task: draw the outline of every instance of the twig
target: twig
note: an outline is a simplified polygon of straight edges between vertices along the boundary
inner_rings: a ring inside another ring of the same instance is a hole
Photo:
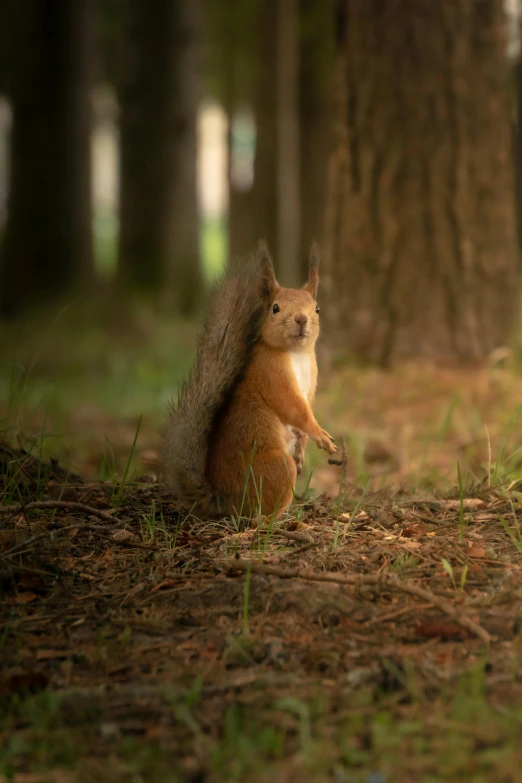
[[[125,524],[107,512],[85,504],[78,502],[55,500],[46,500],[42,501],[33,501],[25,504],[16,505],[0,506],[0,511],[11,515],[2,521],[2,523],[6,521],[14,515],[23,511],[34,509],[40,510],[51,509],[61,509],[69,511],[79,511],[99,518],[109,522],[114,525],[115,524],[123,525]]]
[[[296,569],[288,569],[257,562],[238,559],[226,562],[228,567],[242,571],[252,570],[251,572],[277,576],[281,578],[296,578],[310,581],[325,582],[358,586],[359,585],[380,585],[416,596],[423,599],[439,609],[480,639],[486,644],[490,644],[491,636],[482,626],[461,614],[447,601],[429,591],[410,582],[403,581],[394,576],[381,573],[377,575],[346,575],[330,572],[324,572],[320,573],[300,568]]]
[[[363,622],[362,625],[364,627],[375,625],[398,617],[409,612],[419,609],[419,607],[407,606],[395,610],[369,619]],[[420,607],[421,609],[428,608],[432,604],[427,604]]]
[[[305,544],[313,543],[313,538],[309,535],[302,534],[291,531],[284,530],[280,528],[276,528],[273,532],[274,535],[278,535],[291,541],[295,541],[299,543],[307,543]]]
[[[328,459],[328,464],[339,466],[341,467],[341,496],[345,495],[347,490],[348,476],[348,464],[347,445],[346,438],[344,435],[341,439],[341,459]]]
[[[10,513],[3,521],[2,519],[2,524],[7,525],[18,513],[23,513],[29,504],[34,501],[34,499],[38,493],[37,489],[32,495],[21,504],[15,507],[15,510]]]
[[[74,686],[53,691],[53,695],[62,701],[72,700],[76,702],[82,698],[88,699],[103,697],[110,697],[128,699],[142,699],[161,698],[170,701],[182,694],[189,693],[191,689],[181,686],[162,683],[132,682],[113,682],[115,683],[89,686]],[[261,683],[264,688],[285,685],[301,684],[301,680],[294,674],[276,672],[259,675],[251,671],[213,684],[203,685],[201,691],[203,696],[210,696],[232,690],[251,687],[255,683]]]
[[[105,526],[80,523],[76,523],[68,526],[62,527],[52,531],[47,531],[40,533],[13,547],[2,554],[2,558],[6,558],[24,551],[38,541],[49,536],[52,541],[54,536],[72,530],[85,530],[109,534],[115,529],[119,529],[119,524],[109,529]]]
[[[348,474],[348,463],[347,444],[346,437],[342,436],[341,442],[342,448],[342,454],[341,477],[341,487],[342,497],[346,494],[347,490]]]

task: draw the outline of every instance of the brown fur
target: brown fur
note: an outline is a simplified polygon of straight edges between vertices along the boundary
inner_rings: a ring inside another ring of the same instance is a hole
[[[315,247],[311,251],[309,280],[302,290],[281,288],[276,281],[271,260],[265,247],[260,246],[257,283],[237,277],[228,278],[217,291],[201,338],[194,371],[182,393],[177,410],[173,412],[164,434],[165,470],[169,483],[188,507],[194,504],[200,511],[242,514],[279,514],[291,503],[297,473],[301,466],[308,436],[329,453],[337,451],[329,434],[318,425],[311,408],[317,382],[315,344],[320,331],[315,299],[318,283],[318,257]],[[305,397],[301,391],[296,366],[308,389]],[[259,321],[260,302],[265,313]],[[280,312],[272,313],[276,302]]]

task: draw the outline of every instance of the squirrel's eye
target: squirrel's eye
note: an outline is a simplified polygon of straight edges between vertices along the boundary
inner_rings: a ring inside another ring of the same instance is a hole
[[[320,313],[320,309],[318,305],[316,306],[316,310],[315,310],[318,315]]]
[[[279,304],[275,303],[272,309],[274,314],[278,313],[280,310]]]

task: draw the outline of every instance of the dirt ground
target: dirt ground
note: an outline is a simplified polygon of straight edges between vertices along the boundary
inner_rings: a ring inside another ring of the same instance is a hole
[[[42,461],[4,443],[1,448],[2,498],[0,529],[0,782],[35,783],[173,781],[322,781],[378,783],[457,780],[504,783],[522,781],[522,542],[518,483],[495,486],[486,481],[436,497],[433,492],[365,491],[347,481],[337,498],[316,497],[298,500],[282,521],[200,521],[181,511],[151,474],[127,485],[83,480],[52,461]]]

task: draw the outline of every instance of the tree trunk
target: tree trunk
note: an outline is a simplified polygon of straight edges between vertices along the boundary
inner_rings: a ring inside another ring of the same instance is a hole
[[[8,95],[12,86],[12,64],[14,52],[13,49],[13,37],[12,32],[16,18],[16,4],[17,0],[0,0],[0,95]]]
[[[334,72],[334,53],[333,0],[301,0],[300,110],[300,183],[301,237],[300,246],[301,276],[304,280],[308,272],[308,256],[311,244],[315,239],[322,245],[327,194],[327,182],[328,160],[332,142],[333,98],[332,83]]]
[[[512,124],[512,136],[513,160],[515,168],[516,220],[517,218],[517,230],[519,249],[522,249],[522,212],[521,189],[522,183],[520,133],[521,133],[520,122],[520,116],[522,97],[522,83],[521,62],[519,58],[512,68],[513,113]]]
[[[260,4],[259,29],[259,38],[253,103],[256,127],[256,145],[254,167],[254,179],[251,202],[253,215],[257,229],[257,236],[266,240],[271,251],[275,254],[278,247],[277,148],[277,120],[276,97],[277,61],[277,42],[278,0],[265,0]],[[279,260],[276,256],[274,260],[277,272]]]
[[[231,0],[224,10],[220,0],[216,0],[216,5],[222,9],[219,19],[220,47],[221,56],[217,65],[223,76],[223,101],[228,120],[227,146],[228,150],[228,168],[227,172],[228,186],[228,250],[230,259],[235,260],[243,257],[253,251],[259,238],[253,213],[252,196],[252,185],[237,183],[234,178],[233,166],[234,130],[234,121],[237,112],[251,108],[253,87],[252,82],[252,71],[257,65],[256,58],[252,54],[254,42],[257,41],[258,26],[254,24],[255,12],[252,0]]]
[[[519,252],[522,251],[522,53],[520,52],[511,70],[512,80],[513,108],[512,118],[512,132],[514,156],[516,197],[516,209],[518,234]],[[519,24],[519,34],[522,41],[522,30]]]
[[[92,278],[92,250],[90,184],[90,78],[91,24],[89,0],[25,0],[17,5],[16,42],[14,50],[12,98],[13,116],[10,189],[8,204],[8,219],[1,256],[0,277],[0,312],[9,316],[35,300],[53,298]]]
[[[119,281],[126,286],[161,291],[167,298],[175,301],[182,312],[191,314],[201,293],[196,165],[197,156],[196,133],[197,109],[199,100],[201,11],[200,0],[157,0],[152,11],[148,0],[132,0],[126,8],[127,54],[119,91],[121,120]]]
[[[300,274],[300,154],[299,89],[299,31],[300,21],[298,0],[281,0],[278,4],[277,35],[277,70],[276,89],[277,121],[277,188],[278,210],[278,235],[277,258],[280,282],[290,288],[298,285]]]
[[[252,190],[238,189],[234,184],[231,174],[232,140],[232,128],[229,124],[228,135],[228,176],[229,188],[228,211],[228,249],[230,259],[234,260],[244,257],[253,251],[259,238],[259,232],[256,228],[256,222],[252,205]],[[229,112],[229,123],[234,112]]]
[[[388,3],[346,0],[341,5],[338,85],[337,148],[331,160],[325,260],[323,275],[328,305],[323,308],[332,340],[340,349],[383,364],[407,357],[428,357],[441,362],[479,362],[510,338],[518,306],[516,232],[504,10],[502,0],[455,0],[449,4],[431,0],[392,0]]]

